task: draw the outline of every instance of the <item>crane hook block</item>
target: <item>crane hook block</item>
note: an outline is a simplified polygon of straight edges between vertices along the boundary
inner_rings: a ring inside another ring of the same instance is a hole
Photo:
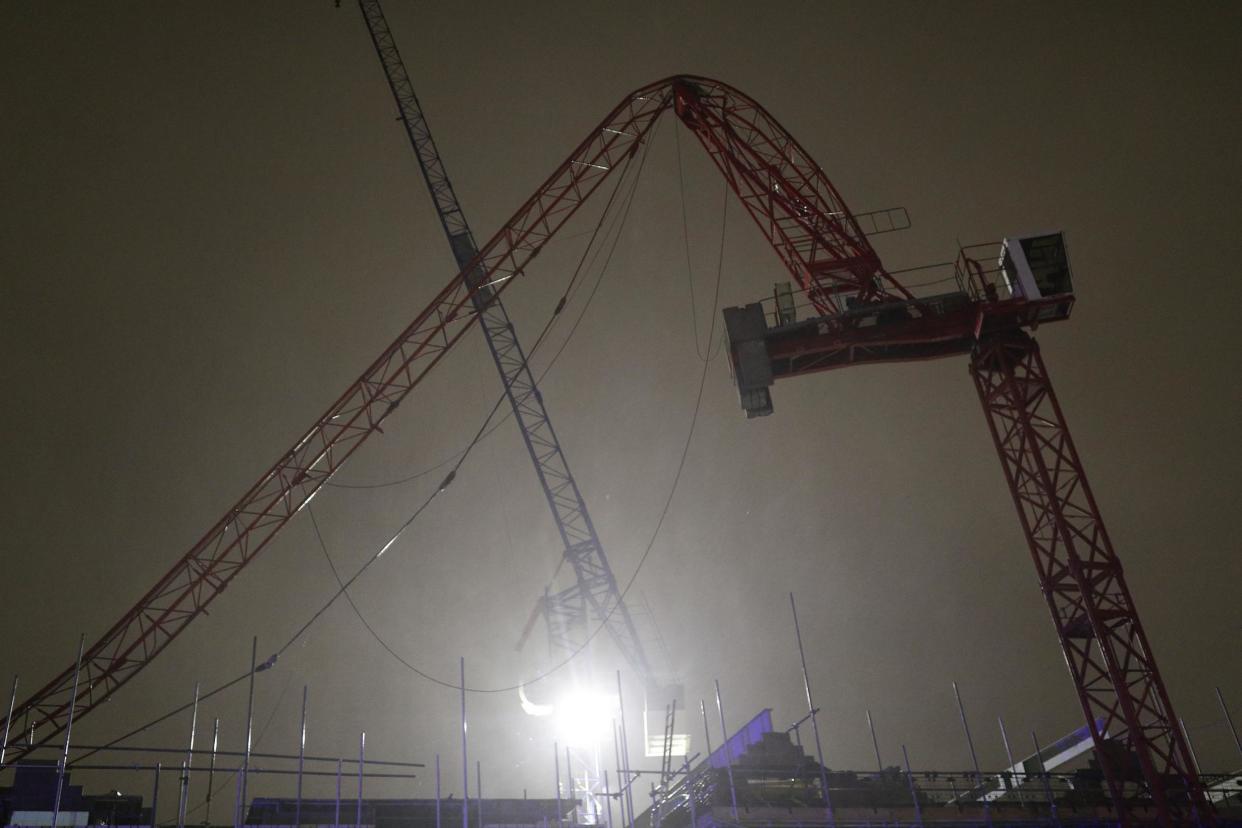
[[[724,308],[723,313],[731,366],[738,389],[740,403],[748,418],[770,415],[773,411],[769,388],[773,384],[774,378],[765,338],[767,329],[764,311],[760,304],[752,303],[742,307]]]

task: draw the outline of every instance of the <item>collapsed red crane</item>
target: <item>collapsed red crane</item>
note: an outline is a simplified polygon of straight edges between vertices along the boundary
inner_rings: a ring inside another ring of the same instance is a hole
[[[476,320],[475,293],[487,299],[503,291],[615,168],[638,149],[657,119],[671,106],[699,139],[819,315],[799,324],[787,313],[769,330],[760,305],[726,310],[730,350],[744,404],[751,415],[771,412],[769,386],[775,378],[868,362],[907,360],[970,353],[973,375],[1106,778],[1120,814],[1135,782],[1150,796],[1165,824],[1174,825],[1192,810],[1207,818],[1207,805],[1154,661],[1035,344],[1024,328],[1067,317],[1073,294],[1000,293],[975,263],[963,258],[962,291],[942,297],[916,298],[884,269],[861,227],[817,164],[759,104],[724,83],[699,77],[677,75],[628,94],[364,373],[136,605],[85,652],[77,697],[74,668],[67,669],[15,709],[11,719],[29,716],[39,727],[40,745],[64,729],[71,707],[78,718],[102,703],[160,653],[232,580],[384,421]]]

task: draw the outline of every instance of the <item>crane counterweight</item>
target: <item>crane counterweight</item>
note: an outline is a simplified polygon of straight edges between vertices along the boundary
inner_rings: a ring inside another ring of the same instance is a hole
[[[998,248],[995,266],[985,268],[973,255],[982,244],[960,252],[954,275],[958,290],[914,298],[882,301],[863,301],[850,297],[846,310],[796,321],[792,306],[778,289],[771,313],[758,303],[723,310],[729,356],[742,407],[749,418],[772,413],[770,386],[778,379],[860,364],[916,361],[970,354],[984,337],[1067,319],[1074,301],[1069,263],[1061,232],[1005,238]]]

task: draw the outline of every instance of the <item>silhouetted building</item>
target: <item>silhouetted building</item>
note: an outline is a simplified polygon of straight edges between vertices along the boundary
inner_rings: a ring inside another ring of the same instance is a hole
[[[568,827],[569,821],[558,816],[557,799],[488,799],[469,801],[468,828],[557,828],[558,824]],[[433,799],[363,799],[361,825],[379,828],[437,828],[437,801]],[[341,799],[338,804],[337,799],[303,799],[300,806],[300,825],[308,826],[356,825],[358,799]],[[255,798],[250,804],[246,820],[246,825],[295,825],[298,806],[297,800],[286,798]],[[462,824],[462,799],[444,798],[439,802],[440,824],[445,828],[459,828]],[[560,809],[566,817],[577,803],[571,800],[561,800]]]
[[[51,826],[56,805],[57,763],[52,761],[24,760],[14,767],[14,781],[12,786],[0,789],[0,804],[5,826]],[[139,795],[125,795],[117,791],[96,795],[83,795],[82,786],[70,784],[70,774],[65,772],[61,786],[61,797],[56,820],[56,826],[119,825],[147,825],[150,821],[150,810],[143,808],[143,798]]]

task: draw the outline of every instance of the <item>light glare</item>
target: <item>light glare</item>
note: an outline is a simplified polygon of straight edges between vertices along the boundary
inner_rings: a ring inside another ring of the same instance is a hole
[[[555,706],[555,718],[560,738],[567,744],[581,747],[597,745],[609,737],[613,722],[619,714],[619,697],[615,694],[605,694],[583,689],[577,689],[559,700]]]

